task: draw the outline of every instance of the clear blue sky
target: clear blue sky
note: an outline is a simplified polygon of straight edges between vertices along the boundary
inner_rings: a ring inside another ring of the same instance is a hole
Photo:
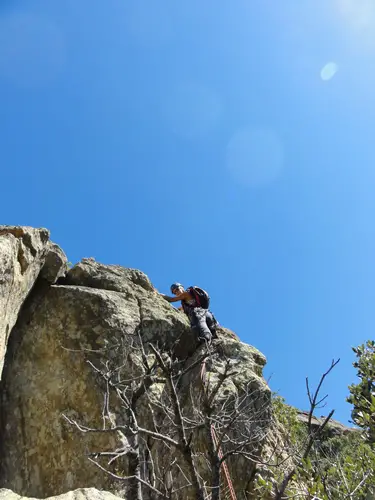
[[[213,310],[221,323],[267,355],[266,377],[272,374],[271,387],[296,406],[306,408],[305,375],[315,383],[334,357],[342,359],[324,388],[329,393],[328,408],[336,408],[336,417],[347,422],[351,408],[345,401],[348,384],[355,379],[351,346],[374,337],[375,317],[375,195],[375,6],[371,0],[316,0],[276,2],[269,0],[190,0],[182,3],[174,0],[63,0],[6,0],[0,6],[0,87],[1,223],[49,227],[53,239],[63,247],[72,263],[90,255],[103,262],[138,268],[146,272],[160,291],[167,292],[171,281],[201,285],[211,293]]]

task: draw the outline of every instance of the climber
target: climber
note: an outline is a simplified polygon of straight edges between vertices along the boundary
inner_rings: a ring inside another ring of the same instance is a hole
[[[188,317],[189,318],[192,329],[197,332],[199,342],[211,342],[212,338],[217,338],[216,330],[218,323],[213,314],[208,310],[210,298],[207,293],[199,287],[193,286],[185,290],[183,286],[179,283],[173,283],[170,288],[174,297],[170,297],[163,294],[161,295],[169,302],[181,301],[181,308]]]

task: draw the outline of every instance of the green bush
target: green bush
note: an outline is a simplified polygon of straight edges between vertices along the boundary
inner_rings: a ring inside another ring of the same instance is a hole
[[[358,426],[365,431],[368,441],[375,444],[375,342],[369,340],[364,344],[352,349],[356,355],[357,359],[353,364],[357,371],[357,377],[361,380],[356,384],[349,385],[350,396],[346,400],[353,405],[352,416],[353,422]]]

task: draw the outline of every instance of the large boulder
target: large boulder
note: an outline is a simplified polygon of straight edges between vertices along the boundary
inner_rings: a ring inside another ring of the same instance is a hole
[[[49,240],[49,231],[45,229],[36,229],[28,227],[14,226],[0,226],[0,351],[0,380],[2,371],[7,344],[11,331],[17,320],[19,312],[26,298],[30,292],[39,276],[53,284],[57,279],[65,273],[67,260],[63,251]]]
[[[35,293],[24,308],[13,331],[6,359],[0,409],[0,484],[22,495],[45,497],[88,486],[104,489],[124,495],[124,483],[105,473],[86,458],[89,453],[109,452],[124,445],[121,435],[112,432],[82,433],[69,423],[65,417],[91,427],[109,426],[103,411],[103,396],[105,388],[94,367],[123,366],[121,374],[124,379],[133,377],[142,370],[138,355],[133,356],[132,345],[140,337],[146,349],[149,343],[171,349],[184,366],[196,362],[205,347],[196,347],[195,338],[185,317],[159,295],[145,275],[139,271],[98,264],[92,259],[84,259],[56,284],[43,291],[42,300]],[[270,390],[261,376],[265,358],[259,351],[238,341],[229,330],[221,329],[219,333],[221,342],[206,365],[205,376],[213,382],[219,379],[228,360],[237,368],[232,378],[223,385],[217,395],[217,399],[236,395],[247,397],[246,406],[250,419],[262,409],[262,417],[254,428],[254,436],[260,435],[257,429],[261,428],[264,437],[269,423]],[[184,376],[179,387],[181,403],[187,414],[190,410],[192,397],[199,405],[202,378],[201,369],[198,365]],[[151,453],[160,464],[173,462],[175,452],[155,442],[150,447]],[[233,479],[240,490],[244,490],[249,476],[245,463],[239,467],[230,464]],[[110,395],[111,419],[117,426],[122,424],[121,409]],[[146,400],[139,414],[140,423],[146,426],[152,417]],[[164,392],[162,385],[154,384],[153,395],[162,401]],[[118,465],[117,473],[128,474],[127,464],[125,460]],[[258,440],[251,453],[260,453],[262,442]],[[174,478],[177,484],[184,479],[184,470]],[[205,436],[201,437],[200,447],[204,456]],[[185,489],[183,498],[195,498]],[[201,472],[204,477],[208,472],[202,464]]]
[[[182,336],[191,334],[185,318],[156,293],[147,280],[142,281],[142,273],[129,270],[127,279],[125,271],[118,277],[117,286],[120,291],[100,289],[100,282],[95,279],[98,270],[104,273],[104,266],[100,266],[91,259],[87,259],[76,268],[91,266],[92,272],[92,283],[96,282],[96,288],[80,285],[88,282],[75,279],[75,285],[52,285],[41,301],[31,299],[21,315],[12,335],[5,364],[1,406],[1,422],[0,439],[1,443],[0,484],[22,494],[42,497],[89,485],[114,491],[113,480],[84,459],[88,450],[95,452],[114,449],[119,443],[117,437],[112,435],[78,435],[64,419],[63,414],[90,425],[101,425],[103,398],[88,360],[99,366],[102,360],[102,350],[109,343],[114,346],[111,356],[120,358],[123,352],[115,347],[124,343],[129,336],[137,337],[140,333],[146,342],[168,338],[172,344]],[[107,287],[117,269],[108,265],[106,276],[103,280],[103,289]],[[76,269],[68,276],[69,280],[78,273]]]

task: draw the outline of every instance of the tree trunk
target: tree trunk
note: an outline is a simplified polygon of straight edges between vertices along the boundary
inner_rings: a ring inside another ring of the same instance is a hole
[[[143,500],[141,483],[139,479],[141,478],[141,469],[139,453],[139,442],[138,433],[131,439],[132,448],[133,448],[132,452],[128,454],[129,464],[129,475],[135,477],[129,481],[129,487],[128,492],[130,500]]]
[[[220,498],[220,462],[218,457],[216,457],[216,459],[212,464],[212,491],[211,500],[219,500]]]
[[[220,460],[218,455],[218,451],[213,438],[211,425],[210,420],[206,420],[206,430],[207,438],[209,446],[209,455],[212,469],[211,472],[211,500],[220,500]]]

